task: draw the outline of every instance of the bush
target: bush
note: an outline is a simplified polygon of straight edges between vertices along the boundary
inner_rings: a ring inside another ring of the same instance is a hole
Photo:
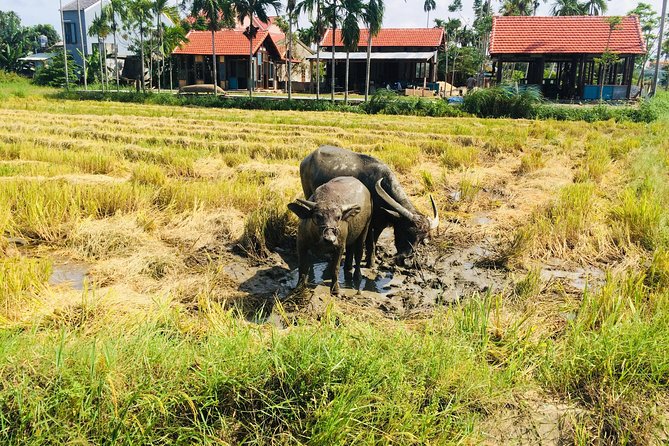
[[[445,100],[433,100],[414,97],[407,98],[402,97],[391,91],[381,89],[376,92],[368,103],[361,104],[360,107],[366,112],[370,114],[409,115],[437,117],[457,117],[465,115],[458,107],[450,105]]]
[[[65,75],[63,53],[58,52],[50,62],[36,71],[33,80],[35,84],[44,86],[59,87],[61,88],[66,86],[66,80]],[[69,81],[74,83],[77,82],[77,74],[78,68],[76,68],[72,57],[68,53],[68,71]]]
[[[485,118],[499,118],[503,117],[516,118],[531,118],[535,116],[535,111],[541,101],[541,94],[538,89],[530,87],[518,90],[510,87],[494,87],[494,88],[474,90],[465,96],[462,108],[466,112]]]

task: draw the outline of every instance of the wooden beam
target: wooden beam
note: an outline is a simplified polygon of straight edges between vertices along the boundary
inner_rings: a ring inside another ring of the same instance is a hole
[[[628,72],[627,87],[626,96],[628,100],[631,98],[631,89],[633,80],[633,76],[635,63],[635,56],[631,56],[628,60],[629,64]]]

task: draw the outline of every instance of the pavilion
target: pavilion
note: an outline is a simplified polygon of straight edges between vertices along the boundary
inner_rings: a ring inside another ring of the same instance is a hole
[[[490,42],[490,55],[493,61],[493,72],[498,84],[502,83],[505,70],[510,68],[512,64],[527,64],[526,76],[519,83],[539,87],[545,97],[553,99],[575,99],[592,100],[599,99],[600,83],[604,83],[603,100],[629,99],[632,95],[633,76],[636,57],[646,53],[638,16],[622,17],[619,25],[612,32],[606,16],[565,16],[551,17],[529,16],[498,16],[494,18]],[[609,67],[605,75],[603,65],[597,61],[607,50],[617,55],[620,61]]]

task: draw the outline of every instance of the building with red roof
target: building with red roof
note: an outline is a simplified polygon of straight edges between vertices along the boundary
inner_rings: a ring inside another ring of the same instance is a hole
[[[287,78],[285,67],[288,55],[285,35],[271,17],[267,24],[255,18],[254,23],[257,32],[251,41],[248,36],[248,20],[236,23],[235,28],[218,30],[214,34],[214,46],[217,59],[217,84],[224,89],[247,89],[249,78],[249,51],[253,53],[252,70],[253,89],[280,89]],[[188,41],[173,51],[177,63],[179,86],[214,83],[212,56],[212,33],[208,31],[193,31],[187,34]],[[300,42],[295,42],[292,60],[294,64],[293,79],[301,79],[308,71],[308,64],[305,60],[304,50],[311,55],[310,50]],[[300,69],[300,64],[307,65],[307,69]],[[303,57],[296,58],[295,53]]]
[[[412,85],[422,86],[426,83],[437,82],[437,57],[439,50],[443,51],[444,39],[443,28],[385,28],[371,38],[370,81],[372,88],[381,88],[389,85],[406,87]],[[342,41],[341,30],[327,29],[321,41],[320,61],[326,65],[324,84],[327,90],[331,84],[331,65],[334,57],[336,90],[343,89],[345,82],[345,66],[347,55]],[[361,29],[357,48],[349,53],[349,90],[364,91],[365,85],[368,36],[368,29]],[[308,58],[314,62],[317,57],[312,55]]]
[[[503,82],[505,70],[513,65],[527,64],[526,76],[520,83],[539,86],[546,97],[565,99],[599,99],[600,84],[605,85],[603,99],[623,99],[632,96],[632,79],[636,57],[646,53],[638,16],[621,17],[621,22],[612,28],[611,18],[599,16],[564,16],[552,17],[530,16],[499,16],[494,18],[490,41],[490,54],[498,84]],[[618,61],[608,66],[600,63],[601,55],[608,51],[617,55]]]

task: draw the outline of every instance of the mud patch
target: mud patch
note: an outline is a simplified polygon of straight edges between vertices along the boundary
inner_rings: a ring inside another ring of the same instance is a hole
[[[379,241],[379,264],[373,269],[362,268],[362,281],[358,285],[340,268],[338,278],[342,292],[336,299],[348,302],[364,309],[378,310],[388,318],[406,318],[428,316],[438,307],[455,303],[476,293],[500,292],[509,284],[507,271],[486,266],[484,260],[492,254],[480,244],[466,247],[452,247],[447,250],[437,248],[445,244],[439,242],[420,248],[414,258],[399,263],[395,257],[392,231],[385,231]],[[231,261],[223,267],[224,272],[239,284],[239,290],[266,305],[276,300],[294,303],[291,307],[298,312],[300,304],[306,306],[309,312],[319,313],[331,298],[329,289],[331,281],[326,272],[327,262],[316,262],[310,270],[308,281],[310,285],[296,297],[293,291],[297,284],[298,276],[295,259],[285,255],[281,257],[275,252],[270,258],[269,264],[259,267],[250,266],[247,262]],[[265,314],[271,318],[271,311]]]

